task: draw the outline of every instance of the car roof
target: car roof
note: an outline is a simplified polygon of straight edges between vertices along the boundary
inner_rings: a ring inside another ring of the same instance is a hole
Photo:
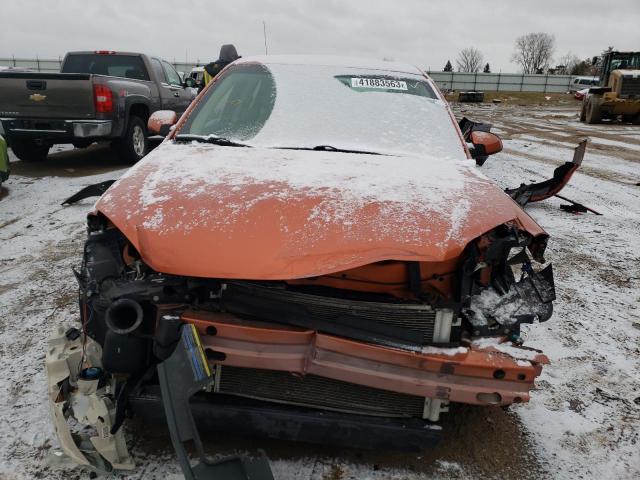
[[[332,66],[336,67],[357,68],[395,72],[418,75],[424,75],[422,71],[416,67],[409,64],[391,61],[383,61],[371,59],[352,57],[314,55],[262,55],[258,56],[242,57],[234,62],[235,64],[242,63],[261,63],[265,65],[274,64],[297,65]]]
[[[111,55],[141,56],[144,54],[137,52],[118,51],[108,50],[96,50],[94,51],[71,51],[67,52],[67,55],[89,54],[93,54],[106,55],[104,56]],[[102,52],[110,52],[108,53],[100,53]]]

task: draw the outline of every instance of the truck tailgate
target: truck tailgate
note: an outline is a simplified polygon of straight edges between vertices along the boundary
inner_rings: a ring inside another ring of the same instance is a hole
[[[95,117],[94,109],[93,90],[91,74],[32,73],[22,72],[0,72],[0,117],[31,117],[57,119],[86,119]]]

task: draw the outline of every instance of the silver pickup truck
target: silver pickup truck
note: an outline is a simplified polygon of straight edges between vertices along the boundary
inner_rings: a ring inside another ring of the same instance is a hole
[[[9,145],[17,157],[24,161],[38,161],[46,159],[50,147],[56,144],[71,143],[79,149],[97,141],[108,140],[123,158],[133,163],[145,156],[148,151],[146,124],[150,115],[157,110],[173,110],[180,116],[186,109],[196,94],[191,77],[184,82],[171,64],[159,58],[138,53],[106,51],[68,52],[63,61],[60,73],[0,72],[0,119]]]

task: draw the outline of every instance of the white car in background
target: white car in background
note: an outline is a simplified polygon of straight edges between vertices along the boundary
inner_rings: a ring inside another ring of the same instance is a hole
[[[598,85],[599,81],[599,77],[595,76],[578,76],[573,79],[570,84],[569,88],[569,92],[572,93],[576,92],[580,90],[587,89],[590,87]]]

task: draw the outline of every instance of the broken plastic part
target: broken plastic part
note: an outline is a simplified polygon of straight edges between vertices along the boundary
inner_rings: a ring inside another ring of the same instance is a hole
[[[215,462],[206,456],[191,410],[189,399],[197,392],[205,389],[214,383],[214,379],[203,351],[197,331],[193,325],[183,325],[181,329],[181,338],[171,356],[157,367],[160,385],[170,436],[186,480],[197,479],[244,480],[274,480],[266,457],[252,459],[245,457],[231,457]],[[201,460],[192,466],[184,444],[189,441],[192,441]]]
[[[56,432],[63,451],[76,463],[89,466],[102,471],[127,470],[134,468],[134,464],[129,455],[123,433],[119,431],[114,436],[110,432],[115,415],[115,405],[110,398],[115,388],[115,380],[95,378],[97,374],[102,372],[100,361],[100,347],[90,339],[80,336],[65,335],[71,330],[60,327],[55,335],[50,339],[46,359],[49,404]],[[81,376],[83,348],[86,356],[85,360],[94,370],[83,369],[84,374]],[[79,426],[90,427],[81,431],[71,431],[74,420]]]
[[[506,193],[519,204],[524,207],[528,203],[541,201],[549,198],[557,194],[566,186],[574,172],[579,168],[583,160],[586,149],[587,139],[583,139],[574,150],[574,155],[572,161],[566,162],[562,165],[556,168],[552,178],[539,183],[523,184],[516,188],[510,189],[505,189]]]
[[[479,294],[471,297],[469,307],[463,309],[463,313],[473,328],[474,336],[506,335],[512,333],[519,334],[519,326],[524,323],[531,323],[536,320],[543,323],[552,316],[555,293],[552,266],[548,266],[540,272],[533,272],[528,265],[522,268],[527,273],[520,281],[512,285],[506,293],[499,292],[492,287],[488,287]]]
[[[82,189],[75,194],[63,201],[61,205],[69,205],[77,202],[83,199],[93,197],[100,196],[106,192],[107,190],[116,180],[109,180],[95,184],[90,185]]]

